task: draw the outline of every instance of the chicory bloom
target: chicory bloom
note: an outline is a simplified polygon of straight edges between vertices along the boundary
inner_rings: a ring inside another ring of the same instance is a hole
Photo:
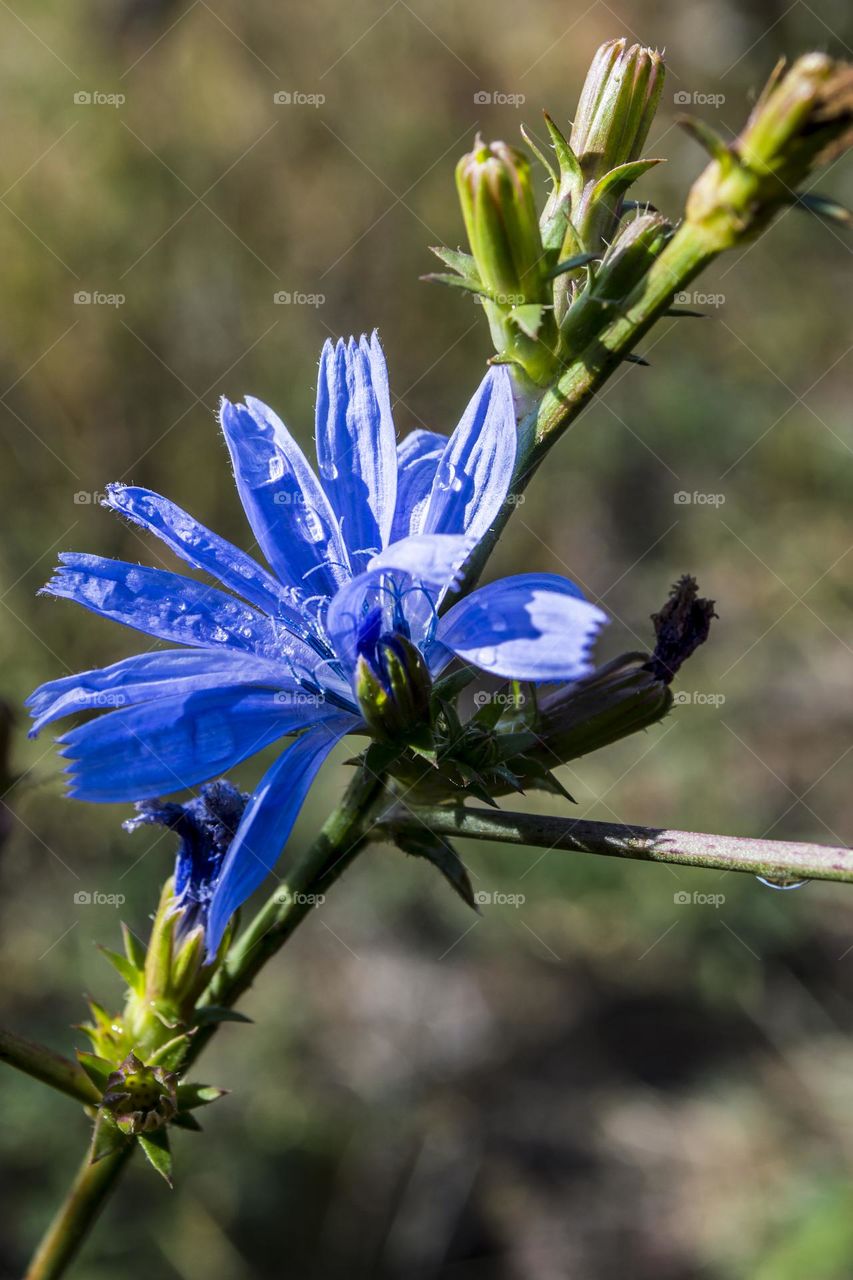
[[[221,423],[243,506],[269,570],[168,500],[143,488],[112,484],[103,503],[158,537],[190,566],[219,580],[219,588],[170,572],[85,554],[65,554],[45,592],[180,647],[147,652],[107,667],[47,683],[30,696],[35,732],[72,712],[113,708],[61,737],[73,797],[96,802],[133,802],[196,786],[284,738],[292,738],[254,790],[220,869],[208,916],[208,949],[215,952],[230,917],[273,868],[318,769],[345,734],[367,731],[357,686],[382,678],[412,649],[431,679],[456,657],[493,675],[527,681],[571,681],[590,671],[589,650],[607,616],[561,576],[529,573],[490,583],[438,614],[466,559],[494,522],[509,489],[516,456],[516,430],[510,374],[501,366],[487,372],[451,438],[420,429],[396,445],[385,361],[376,335],[323,347],[316,405],[316,472],[278,415],[257,399],[221,404]]]

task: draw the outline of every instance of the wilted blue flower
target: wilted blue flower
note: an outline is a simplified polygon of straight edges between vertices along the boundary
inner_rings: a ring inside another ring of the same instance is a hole
[[[393,637],[402,637],[416,648],[432,678],[456,656],[494,675],[531,681],[573,680],[589,671],[588,651],[606,617],[567,580],[549,574],[524,574],[486,585],[439,616],[438,610],[470,553],[492,524],[508,492],[516,456],[516,433],[510,375],[500,366],[487,372],[451,438],[420,429],[396,446],[384,356],[376,336],[324,345],[315,412],[318,476],[281,420],[262,401],[222,402],[221,420],[243,506],[272,573],[166,499],[143,488],[110,485],[104,503],[154,534],[189,564],[214,576],[228,592],[170,572],[83,554],[64,554],[46,593],[73,600],[101,615],[186,648],[144,653],[111,666],[44,684],[28,701],[38,729],[72,712],[113,707],[59,739],[69,764],[71,796],[97,802],[140,800],[195,786],[289,735],[299,734],[263,776],[246,808],[221,870],[209,915],[208,942],[215,951],[230,916],[273,868],[314,777],[335,743],[350,731],[366,731],[354,679],[361,657],[381,676]]]
[[[131,832],[144,825],[162,825],[174,831],[180,838],[175,865],[172,911],[181,913],[176,932],[179,939],[201,925],[206,925],[211,901],[219,881],[223,862],[237,831],[249,797],[224,778],[201,786],[198,795],[185,803],[148,799],[136,802],[136,816],[123,823],[124,828]]]

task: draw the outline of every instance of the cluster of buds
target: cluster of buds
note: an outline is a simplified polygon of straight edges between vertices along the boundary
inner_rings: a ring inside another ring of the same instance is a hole
[[[471,290],[482,298],[498,360],[511,364],[522,390],[550,386],[570,351],[574,335],[564,327],[572,303],[593,283],[593,263],[603,258],[622,220],[624,196],[633,182],[658,161],[640,157],[663,87],[664,69],[659,53],[622,40],[609,41],[598,50],[585,83],[569,140],[546,114],[557,163],[557,168],[527,139],[552,176],[553,188],[540,218],[533,195],[530,166],[524,154],[502,142],[487,144],[478,138],[473,150],[459,161],[455,177],[471,254],[440,248],[433,250],[454,273],[427,277]]]

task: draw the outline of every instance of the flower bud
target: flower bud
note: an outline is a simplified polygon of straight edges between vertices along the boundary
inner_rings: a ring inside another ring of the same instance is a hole
[[[513,298],[517,304],[542,301],[542,247],[529,163],[523,153],[501,141],[485,144],[478,138],[473,151],[462,157],[456,168],[456,182],[470,246],[484,287],[497,298]]]
[[[853,144],[853,66],[820,53],[810,53],[798,59],[786,72],[781,65],[768,82],[739,137],[729,145],[695,122],[685,122],[715,157],[691,189],[686,209],[688,221],[702,224],[715,235],[716,247],[729,248],[758,233],[781,208],[797,200],[797,191],[812,170],[830,162]],[[811,197],[803,196],[806,206]]]
[[[552,310],[552,287],[548,279],[529,162],[522,152],[500,141],[487,144],[478,138],[473,150],[457,162],[456,179],[463,216],[496,351],[501,358],[520,366],[534,383],[547,386],[555,372],[556,327]]]
[[[365,720],[377,737],[385,741],[406,741],[418,737],[429,723],[432,684],[429,671],[419,650],[409,639],[397,633],[388,633],[376,642],[370,654],[361,653],[356,668],[356,689],[360,707]]]
[[[595,251],[608,241],[618,221],[625,185],[614,180],[599,186],[613,171],[638,160],[657,109],[664,82],[665,70],[662,56],[655,50],[636,44],[629,46],[625,37],[604,43],[595,54],[584,84],[570,137],[571,148],[577,158],[580,171],[572,198],[572,220],[584,249]]]
[[[111,1114],[120,1130],[127,1134],[149,1133],[164,1127],[177,1113],[177,1076],[160,1066],[148,1067],[132,1051],[107,1080],[102,1104]]]

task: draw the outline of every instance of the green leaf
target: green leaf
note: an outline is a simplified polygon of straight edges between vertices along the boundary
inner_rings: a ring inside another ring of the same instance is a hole
[[[559,175],[549,160],[544,154],[533,139],[526,127],[522,124],[520,127],[521,134],[530,149],[543,166],[553,182],[555,187],[559,185]]]
[[[481,283],[475,259],[471,254],[441,246],[430,246],[431,252],[435,254],[439,259],[465,279],[472,283],[480,285]]]
[[[199,1027],[224,1022],[236,1022],[249,1024],[253,1023],[253,1019],[233,1009],[220,1006],[204,1006],[197,1009],[195,1013],[195,1025]]]
[[[474,668],[466,665],[437,681],[433,688],[433,696],[441,701],[453,702],[458,694],[469,685],[478,673]]]
[[[525,335],[532,339],[536,339],[544,319],[545,312],[548,308],[542,304],[532,303],[512,307],[510,311],[510,318]]]
[[[555,278],[560,275],[586,265],[594,261],[601,256],[599,254],[588,252],[577,254],[559,263],[547,273],[547,278]]]
[[[197,1132],[203,1131],[201,1125],[193,1114],[188,1113],[179,1113],[172,1119],[171,1124],[190,1131]]]
[[[173,1187],[172,1168],[172,1159],[167,1129],[163,1128],[150,1133],[138,1134],[138,1142],[148,1160],[154,1169],[163,1177],[170,1187]]]
[[[103,1093],[106,1087],[108,1077],[112,1074],[115,1068],[109,1061],[97,1055],[85,1051],[77,1050],[76,1056],[79,1063],[99,1092]]]
[[[191,1110],[201,1106],[208,1105],[229,1093],[229,1090],[213,1086],[194,1083],[182,1083],[178,1088],[177,1093],[178,1105],[181,1110]]]
[[[90,1163],[94,1164],[125,1146],[129,1140],[119,1129],[109,1112],[100,1109],[94,1126]]]
[[[440,283],[468,291],[491,300],[491,293],[480,284],[471,282],[459,276],[443,273],[427,273],[419,278],[425,282]]]
[[[583,175],[580,163],[568,141],[548,113],[544,112],[544,117],[558,161],[562,178],[570,178],[574,184],[583,187]]]
[[[144,946],[128,926],[122,921],[121,928],[125,953],[129,963],[139,970],[144,970],[146,951]]]
[[[801,208],[826,220],[832,221],[847,229],[853,228],[853,213],[844,206],[831,198],[815,193],[798,195],[796,203]]]
[[[605,198],[612,198],[617,197],[625,191],[637,180],[651,168],[662,162],[662,159],[643,159],[617,166],[602,177],[596,184],[593,190],[591,201],[597,202]]]
[[[477,911],[477,907],[473,889],[468,873],[457,853],[446,839],[425,829],[421,831],[408,831],[397,836],[397,844],[407,854],[428,860],[437,868],[458,895],[468,906]]]
[[[677,123],[697,141],[711,156],[722,164],[728,165],[734,162],[733,154],[721,136],[709,125],[704,121],[694,117],[684,117],[678,118]]]
[[[117,971],[131,990],[137,994],[142,994],[144,983],[143,973],[123,955],[109,949],[101,944],[97,944],[99,950]]]
[[[147,1065],[154,1066],[161,1066],[167,1070],[174,1071],[180,1066],[183,1058],[191,1042],[191,1034],[184,1033],[171,1039],[154,1052],[148,1059]]]

